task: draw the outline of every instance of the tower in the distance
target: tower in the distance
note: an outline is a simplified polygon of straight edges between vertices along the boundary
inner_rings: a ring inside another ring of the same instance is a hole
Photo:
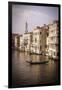
[[[28,31],[28,24],[26,20],[25,27],[25,33],[29,32]]]

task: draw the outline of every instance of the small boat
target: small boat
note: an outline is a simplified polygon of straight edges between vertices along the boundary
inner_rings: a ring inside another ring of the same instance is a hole
[[[27,63],[34,64],[45,64],[49,62],[50,61],[42,61],[38,62],[30,61],[26,61]]]
[[[32,55],[41,55],[43,54],[33,53],[30,52],[29,54]]]

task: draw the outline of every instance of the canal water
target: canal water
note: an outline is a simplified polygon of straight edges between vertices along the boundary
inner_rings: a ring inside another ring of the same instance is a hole
[[[50,60],[49,61],[47,64],[41,64],[31,65],[25,61],[27,60],[31,60],[35,61],[36,59],[36,61],[40,60],[43,61],[41,60],[46,60],[47,57],[46,56],[38,55],[29,55],[29,53],[16,51],[17,50],[12,50],[12,87],[18,87],[25,86],[29,86],[33,85],[31,86],[36,85],[34,86],[38,85],[43,86],[41,85],[52,84],[57,84],[59,80],[58,75],[58,61]]]

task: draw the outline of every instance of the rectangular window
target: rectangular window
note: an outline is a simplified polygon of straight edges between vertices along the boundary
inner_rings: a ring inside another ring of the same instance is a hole
[[[35,44],[37,42],[37,38],[35,38]]]
[[[42,46],[40,46],[40,51],[42,48]]]
[[[39,33],[42,34],[42,32]]]

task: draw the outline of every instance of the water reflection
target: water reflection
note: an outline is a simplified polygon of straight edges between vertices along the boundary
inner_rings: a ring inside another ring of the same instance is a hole
[[[54,83],[58,83],[58,62],[54,62],[52,59],[52,61],[50,60],[48,64],[33,65],[31,65],[25,61],[27,60],[31,60],[31,59],[35,61],[35,60],[39,61],[37,60],[45,60],[48,58],[46,56],[36,55],[30,55],[26,53],[22,52],[19,52],[14,50],[12,53],[12,75],[13,83],[12,81],[13,87],[22,86],[24,86],[29,85],[27,86],[31,85],[42,84]]]

